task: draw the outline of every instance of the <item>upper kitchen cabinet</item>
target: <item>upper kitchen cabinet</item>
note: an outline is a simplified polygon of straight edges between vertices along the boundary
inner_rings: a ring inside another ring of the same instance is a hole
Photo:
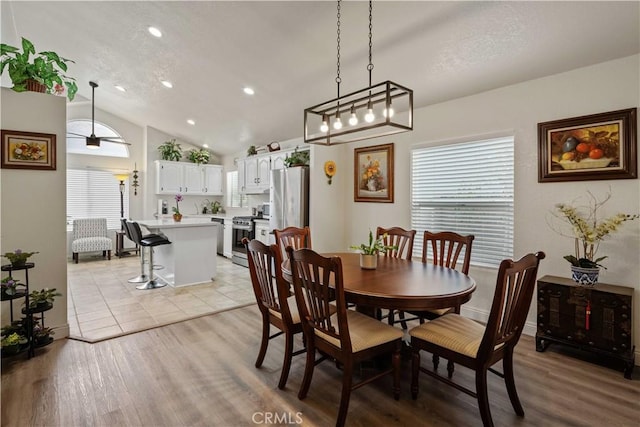
[[[192,195],[223,195],[222,184],[222,166],[218,165],[198,165],[189,163],[166,161],[159,161],[155,161],[156,167],[156,194],[176,194],[178,193]]]
[[[263,193],[269,189],[269,173],[271,169],[270,158],[269,156],[252,156],[241,161],[244,162],[244,193],[249,194],[254,194]]]
[[[284,164],[285,159],[287,156],[291,151],[277,151],[279,152],[274,152],[270,154],[271,168],[271,170],[281,169],[285,168],[285,162]]]

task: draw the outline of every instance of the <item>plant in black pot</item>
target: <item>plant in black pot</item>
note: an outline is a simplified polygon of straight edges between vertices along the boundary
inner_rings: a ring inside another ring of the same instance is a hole
[[[55,333],[52,328],[42,326],[39,319],[34,318],[33,337],[37,345],[47,344],[50,340],[52,335]]]
[[[33,43],[22,37],[22,51],[16,47],[5,44],[0,44],[0,75],[7,69],[13,85],[12,89],[17,92],[30,91],[43,92],[55,94],[62,94],[66,88],[68,100],[73,100],[77,90],[77,85],[74,78],[69,77],[64,74],[67,70],[67,63],[74,61],[62,57],[51,51],[36,52]],[[33,60],[30,55],[34,55]]]
[[[58,292],[56,288],[45,288],[41,290],[35,290],[29,293],[29,308],[33,309],[46,307],[53,304],[55,297],[63,295]]]
[[[15,332],[3,338],[0,343],[2,350],[3,355],[17,354],[28,341],[25,337]]]
[[[25,284],[20,283],[19,279],[15,279],[7,276],[1,280],[0,285],[0,294],[3,300],[6,298],[9,299],[21,291],[25,289]]]

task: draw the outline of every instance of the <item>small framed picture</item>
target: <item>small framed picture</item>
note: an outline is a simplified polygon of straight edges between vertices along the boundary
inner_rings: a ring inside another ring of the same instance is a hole
[[[370,202],[393,203],[394,199],[394,146],[392,142],[391,144],[381,145],[354,149],[354,202]]]
[[[26,169],[56,170],[56,135],[40,133],[5,130],[1,130],[2,145],[1,158],[1,168]]]
[[[538,124],[539,154],[539,182],[617,179],[637,179],[637,149],[636,108],[540,123]]]

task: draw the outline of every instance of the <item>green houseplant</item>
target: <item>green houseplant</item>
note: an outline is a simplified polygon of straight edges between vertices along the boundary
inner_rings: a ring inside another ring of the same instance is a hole
[[[16,47],[5,44],[0,44],[0,74],[4,73],[6,66],[13,85],[13,90],[19,92],[31,90],[57,94],[61,94],[66,86],[68,100],[73,100],[77,90],[77,85],[74,78],[69,77],[64,74],[67,70],[67,63],[74,61],[62,57],[51,51],[36,52],[34,46],[30,41],[22,37],[22,52]],[[44,90],[33,89],[33,82],[44,86]],[[35,55],[31,61],[30,55]]]
[[[28,258],[33,255],[40,252],[25,252],[20,249],[17,249],[13,252],[7,252],[4,254],[2,256],[8,259],[13,267],[20,267],[25,265]]]
[[[377,257],[379,253],[387,253],[385,251],[397,249],[397,246],[393,245],[385,245],[383,240],[387,237],[386,233],[374,240],[372,231],[370,229],[368,243],[363,243],[359,245],[353,245],[349,248],[357,250],[360,252],[360,266],[364,269],[373,269],[377,268]]]
[[[210,152],[203,148],[191,149],[188,153],[187,158],[192,162],[198,164],[208,164],[210,157]]]
[[[180,144],[176,142],[176,139],[172,139],[165,142],[158,147],[162,160],[179,161],[182,157],[182,149]]]
[[[308,165],[310,160],[310,151],[298,151],[297,146],[293,153],[285,157],[284,163],[286,167],[301,166]]]
[[[0,289],[2,296],[8,296],[10,297],[16,294],[20,290],[17,288],[25,288],[25,284],[19,283],[19,279],[14,279],[8,276],[1,280],[0,285]]]
[[[56,288],[45,288],[41,290],[35,290],[29,293],[29,308],[33,308],[40,307],[44,305],[53,304],[55,297],[63,295],[58,292]]]
[[[1,344],[3,354],[17,354],[21,349],[21,347],[27,343],[27,339],[23,336],[22,336],[17,333],[13,333],[1,339],[0,346]]]

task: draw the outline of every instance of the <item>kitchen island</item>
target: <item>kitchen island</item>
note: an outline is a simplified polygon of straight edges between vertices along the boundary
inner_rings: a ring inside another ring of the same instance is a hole
[[[172,286],[177,287],[209,282],[215,278],[217,265],[217,239],[223,237],[218,235],[218,224],[207,218],[183,218],[182,222],[176,222],[172,219],[163,219],[143,220],[137,221],[140,225],[146,228],[152,233],[162,234],[170,240],[171,244],[154,247],[154,264],[161,265],[162,269],[154,270],[154,274]]]

